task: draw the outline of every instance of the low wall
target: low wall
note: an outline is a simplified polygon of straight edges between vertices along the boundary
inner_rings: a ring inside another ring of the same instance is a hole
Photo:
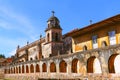
[[[51,73],[49,74],[45,73],[41,74],[37,73],[31,73],[33,74],[29,73],[31,74],[5,74],[5,78],[7,78],[13,80],[42,80],[43,79],[48,80],[46,79],[51,80],[49,79],[54,80],[120,80],[120,74],[103,74],[105,75],[99,74],[88,74],[85,76],[78,74],[73,74],[59,73],[61,74]]]
[[[60,73],[49,73],[51,74],[45,73],[28,73],[26,74],[5,74],[5,78],[7,79],[18,80],[34,80],[47,79],[62,79],[60,80],[69,79],[69,80],[72,79],[79,79],[79,76],[82,76],[79,74],[74,74]]]
[[[4,77],[4,69],[2,68],[0,68],[0,79],[3,79]]]

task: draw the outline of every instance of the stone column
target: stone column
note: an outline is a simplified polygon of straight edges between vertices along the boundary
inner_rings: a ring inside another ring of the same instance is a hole
[[[59,73],[60,73],[59,69],[59,65],[60,61],[58,60],[56,60],[56,72]]]
[[[108,72],[108,61],[107,57],[109,56],[105,56],[106,53],[102,52],[100,52],[101,56],[100,54],[100,60],[102,72],[103,74],[107,74]],[[107,53],[107,54],[108,54],[109,53]]]
[[[39,67],[39,71],[40,71],[39,73],[41,73],[41,66],[40,68],[40,63],[38,63]]]
[[[47,62],[47,73],[50,73],[50,64],[51,63]]]
[[[10,73],[8,74],[11,74],[11,67],[9,67],[10,72],[9,70]]]
[[[67,62],[67,73],[70,74],[71,74],[71,61]]]
[[[18,75],[19,73],[19,66],[17,66],[18,70]]]
[[[28,64],[29,73],[31,73],[30,68],[30,64]]]
[[[22,73],[22,65],[20,65],[21,69],[21,75]]]
[[[40,73],[42,73],[42,64],[43,64],[40,60],[39,66],[40,64]]]
[[[36,73],[36,64],[33,64],[34,68],[34,73]]]
[[[26,65],[24,65],[24,72],[26,75]]]

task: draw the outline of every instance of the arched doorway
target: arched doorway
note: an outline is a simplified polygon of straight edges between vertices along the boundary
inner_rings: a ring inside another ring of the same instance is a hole
[[[40,69],[38,64],[36,64],[36,72],[40,72]]]
[[[32,63],[30,66],[30,72],[33,73],[34,73],[34,67]]]
[[[99,59],[95,58],[93,65],[94,66],[93,69],[94,73],[102,73],[101,67]]]
[[[16,67],[16,73],[18,73],[18,67]]]
[[[21,73],[21,67],[19,65],[19,73]]]
[[[24,65],[22,65],[22,73],[24,73]]]
[[[50,72],[56,72],[56,66],[54,62],[53,61],[50,65]]]
[[[98,59],[94,56],[93,56],[89,58],[87,62],[87,72],[90,73],[102,73],[100,63]]]
[[[26,67],[26,73],[29,73],[29,69],[27,64]]]
[[[10,74],[10,67],[8,73]]]
[[[120,75],[120,63],[119,65],[120,61],[120,55],[117,55],[115,59],[114,64],[115,68],[114,66],[115,70],[115,73],[119,73]]]
[[[116,54],[112,54],[114,55],[111,55],[108,62],[109,72],[112,73],[120,73],[119,65],[120,59],[120,55]]]
[[[15,66],[14,68],[14,75],[15,73]]]
[[[59,71],[64,73],[67,72],[67,63],[63,60],[62,60],[59,65],[59,69],[61,69]]]
[[[10,70],[11,75],[13,72],[12,67]]]
[[[42,66],[42,71],[45,72],[47,72],[47,66],[44,62]]]
[[[77,60],[76,58],[72,60],[72,63],[71,70],[73,73],[77,73],[78,71],[78,65],[79,67],[78,62],[78,58]]]
[[[4,69],[4,73],[7,74],[7,69]]]

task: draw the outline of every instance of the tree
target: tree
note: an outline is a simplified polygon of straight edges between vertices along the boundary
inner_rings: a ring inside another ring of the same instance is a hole
[[[5,58],[5,55],[4,54],[0,54],[0,58]]]

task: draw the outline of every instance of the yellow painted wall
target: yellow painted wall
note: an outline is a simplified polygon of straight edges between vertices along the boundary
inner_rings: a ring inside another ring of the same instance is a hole
[[[104,41],[108,44],[106,45],[110,45],[109,41],[109,37],[107,36],[99,38],[98,39],[98,48],[102,47],[102,42]]]
[[[120,23],[118,23],[116,24],[103,27],[105,28],[100,28],[96,30],[93,32],[91,31],[80,35],[76,37],[73,37],[73,41],[72,39],[73,43],[72,45],[73,47],[73,52],[76,52],[83,51],[83,46],[85,46],[86,45],[88,50],[93,49],[92,41],[92,37],[93,35],[97,35],[98,37],[97,42],[98,40],[98,48],[101,48],[102,46],[102,42],[105,41],[109,47],[110,43],[108,33],[108,32],[113,31],[115,31],[116,35],[116,44],[120,44]]]

